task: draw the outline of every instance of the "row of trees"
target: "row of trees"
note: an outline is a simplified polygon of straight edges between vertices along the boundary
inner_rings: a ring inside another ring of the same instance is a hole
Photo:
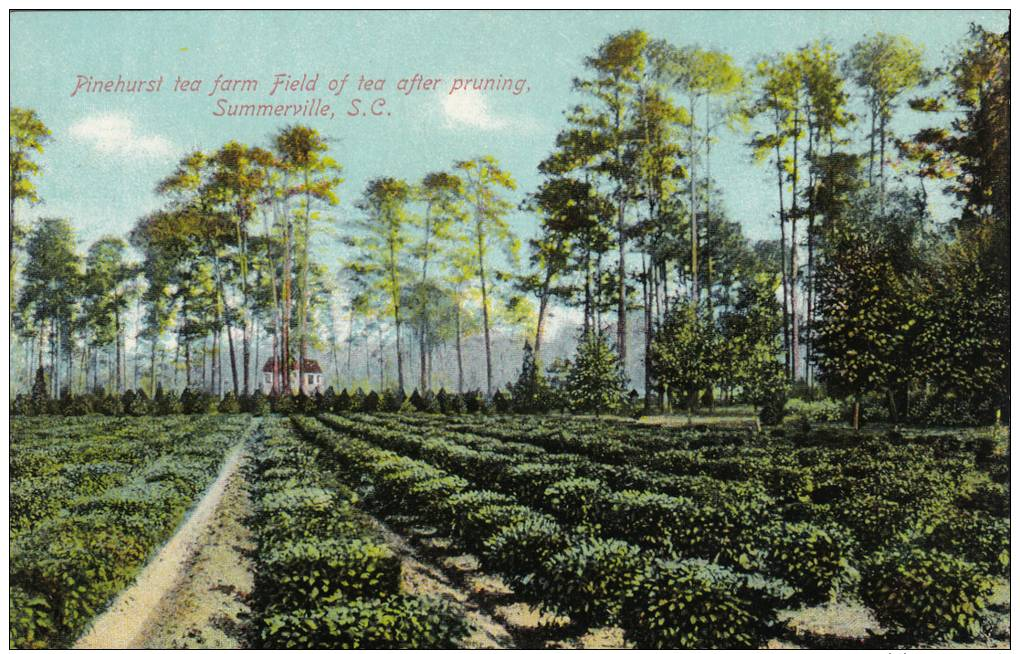
[[[762,59],[746,71],[723,52],[673,44],[634,30],[608,37],[585,62],[585,73],[573,83],[581,102],[569,110],[552,152],[539,165],[542,181],[517,207],[537,219],[537,234],[527,242],[527,270],[519,267],[521,244],[508,225],[517,183],[491,156],[464,160],[414,181],[385,177],[371,179],[355,204],[357,219],[335,220],[341,171],[322,135],[300,124],[279,130],[266,148],[231,141],[214,151],[189,153],[157,188],[166,206],[139,220],[127,240],[102,238],[80,256],[67,220],[43,219],[28,234],[15,219],[16,202],[38,200],[32,181],[49,132],[32,110],[11,110],[11,271],[20,275],[13,323],[24,347],[25,373],[47,365],[54,396],[64,385],[156,388],[160,382],[248,395],[258,362],[269,358],[274,392],[305,391],[305,375],[290,389],[290,365],[304,371],[311,354],[329,351],[338,376],[340,324],[347,322],[347,377],[355,339],[377,329],[381,387],[387,359],[395,360],[397,388],[432,386],[436,348],[454,343],[458,391],[465,390],[462,339],[477,332],[484,343],[487,394],[495,394],[493,338],[523,328],[530,348],[519,384],[540,384],[542,347],[551,306],[577,307],[581,316],[576,362],[611,345],[601,383],[617,390],[640,359],[646,410],[681,401],[692,409],[718,392],[763,404],[793,384],[811,391],[817,370],[828,391],[841,395],[883,394],[895,416],[948,400],[979,412],[1003,406],[1008,395],[1008,37],[974,28],[965,49],[943,69],[925,70],[920,47],[901,37],[875,34],[842,55],[822,41]],[[746,140],[749,154],[775,181],[779,239],[752,243],[728,213],[712,172],[713,149],[725,132]],[[947,224],[934,225],[928,206],[931,181],[954,196],[959,215]],[[910,110],[950,115],[911,136],[892,129],[906,104]],[[316,244],[337,236],[331,271],[316,254]],[[127,380],[128,340],[135,346],[135,380]],[[148,365],[139,376],[140,342],[148,345]],[[128,336],[128,314],[142,323]],[[383,324],[394,345],[387,357]],[[570,369],[560,360],[549,371]]]

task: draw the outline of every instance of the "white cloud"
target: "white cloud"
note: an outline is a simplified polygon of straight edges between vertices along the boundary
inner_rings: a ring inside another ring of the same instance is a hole
[[[490,108],[484,96],[478,93],[470,92],[459,92],[454,94],[448,94],[442,97],[442,107],[447,127],[471,127],[486,130],[499,130],[508,126],[508,121],[494,114]]]
[[[164,158],[173,154],[174,149],[168,138],[155,134],[145,134],[140,132],[133,119],[123,114],[106,113],[86,116],[71,126],[69,131],[73,139],[88,143],[97,153],[108,156],[115,156],[127,159],[143,159]]]

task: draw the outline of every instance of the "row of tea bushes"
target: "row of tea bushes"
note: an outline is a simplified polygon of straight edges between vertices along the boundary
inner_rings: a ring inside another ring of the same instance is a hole
[[[188,421],[135,421],[133,429],[147,433],[133,439],[114,431],[111,439],[108,434],[80,434],[79,450],[89,457],[106,456],[113,463],[121,452],[125,461],[146,461],[111,486],[88,488],[82,496],[62,498],[63,508],[12,538],[10,560],[11,606],[10,643],[13,648],[68,647],[81,635],[91,620],[134,579],[149,557],[171,536],[189,509],[216,476],[225,452],[249,435],[251,420],[247,415]],[[164,440],[172,446],[144,457],[141,446]]]
[[[359,518],[356,495],[321,464],[318,449],[295,437],[285,419],[266,419],[248,472],[253,482],[254,520],[257,547],[254,601],[259,648],[426,648],[435,649],[455,647],[469,633],[461,615],[444,600],[406,595],[400,592],[400,560]]]
[[[535,573],[536,550],[563,552],[566,546],[552,536],[562,529],[595,539],[584,556],[609,561],[636,546],[645,554],[708,557],[731,568],[781,578],[792,586],[792,602],[814,604],[828,599],[836,588],[851,588],[862,575],[861,597],[887,626],[901,630],[907,638],[962,638],[977,631],[978,612],[961,612],[960,607],[980,607],[987,596],[989,567],[1008,571],[1008,523],[970,513],[971,534],[979,532],[986,545],[976,553],[959,545],[971,536],[950,540],[951,529],[937,527],[953,512],[937,513],[953,501],[948,480],[921,467],[907,468],[906,482],[898,483],[894,474],[915,451],[899,452],[885,463],[863,457],[846,465],[847,487],[838,490],[850,499],[833,507],[805,502],[801,522],[780,521],[781,508],[762,488],[749,493],[751,481],[731,481],[685,476],[676,477],[675,496],[610,487],[609,478],[585,477],[585,473],[604,471],[606,466],[573,455],[551,454],[529,445],[458,433],[443,435],[435,428],[409,429],[410,422],[394,417],[361,417],[355,420],[330,415],[319,418],[341,434],[402,454],[426,477],[404,476],[402,482],[386,486],[387,501],[417,515],[438,501],[440,508],[432,520],[441,519],[443,498],[495,493],[483,501],[483,523],[471,529],[484,534],[487,520],[498,526],[523,515],[522,526],[503,536],[539,548],[531,551],[533,567],[522,567],[521,593],[548,602],[570,586],[569,579]],[[941,557],[955,561],[940,584],[959,587],[961,594],[929,593],[930,576],[914,574]],[[917,568],[901,570],[894,575],[875,563],[905,546],[920,548],[929,559],[914,557]],[[611,583],[614,564],[607,562],[588,568],[575,559],[561,564],[595,583]],[[898,587],[912,587],[925,604],[895,593],[881,602],[873,591],[877,570]],[[789,451],[778,460],[795,468],[799,461]],[[589,619],[603,609],[568,609]],[[904,615],[927,619],[923,629],[903,619]],[[733,450],[730,466],[742,467],[741,450]],[[742,450],[748,459],[764,455],[760,447]],[[487,550],[470,531],[460,531],[461,536]],[[925,536],[918,528],[925,524],[937,526]],[[539,511],[533,520],[518,511]],[[959,558],[960,554],[980,560],[973,563]],[[874,513],[886,506],[891,512]]]
[[[653,604],[653,588],[640,582],[662,562],[654,553],[623,541],[593,535],[561,523],[554,516],[524,505],[512,495],[489,489],[475,489],[467,479],[440,468],[379,447],[353,435],[330,429],[310,418],[294,417],[295,424],[307,438],[329,452],[351,480],[370,478],[377,510],[414,516],[420,524],[431,526],[459,540],[466,550],[478,556],[486,570],[501,574],[520,598],[561,614],[584,626],[627,623],[627,637],[636,642],[661,642],[672,648],[689,642],[698,647],[744,647],[760,645],[776,633],[778,609],[785,604],[792,591],[780,582],[734,571],[693,559],[682,562],[687,566],[703,571],[684,580],[684,592],[693,592],[708,578],[709,584],[700,601],[671,607],[670,623],[643,609]],[[693,641],[682,640],[688,632],[676,626],[693,622],[705,625]]]

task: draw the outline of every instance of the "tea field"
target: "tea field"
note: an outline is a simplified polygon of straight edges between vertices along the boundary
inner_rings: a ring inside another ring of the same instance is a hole
[[[1002,443],[981,436],[821,429],[756,433],[750,430],[693,429],[556,417],[399,414],[375,413],[251,417],[23,419],[12,424],[12,646],[66,646],[128,581],[174,529],[232,444],[251,436],[242,473],[250,498],[252,588],[241,621],[246,645],[259,648],[386,647],[442,648],[472,645],[480,613],[504,630],[495,645],[538,648],[552,644],[686,648],[815,647],[1008,646],[1009,461]],[[445,571],[444,583],[457,592],[430,592],[407,580],[411,556]],[[819,613],[839,618],[841,611],[863,615],[872,627],[862,634],[827,631],[805,621]],[[531,625],[513,619],[513,612],[537,616]]]

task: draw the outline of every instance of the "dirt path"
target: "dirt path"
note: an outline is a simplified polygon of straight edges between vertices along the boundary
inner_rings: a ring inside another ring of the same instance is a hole
[[[242,480],[239,470],[244,445],[240,444],[229,452],[218,476],[186,521],[143,570],[132,585],[120,594],[109,608],[95,620],[88,632],[77,641],[74,647],[80,649],[124,649],[145,647],[149,633],[160,633],[158,627],[172,615],[167,612],[167,600],[191,586],[199,587],[195,563],[207,555],[207,540],[216,533],[216,518],[223,515],[217,511],[229,487],[237,490],[238,483],[231,484],[231,480]],[[227,534],[225,539],[237,545],[236,537]],[[224,643],[225,647],[236,647],[237,644]]]
[[[402,570],[401,591],[410,594],[444,598],[461,607],[468,622],[474,629],[472,636],[462,644],[463,648],[482,649],[515,648],[514,641],[503,625],[482,609],[472,598],[469,592],[457,586],[444,571],[426,561],[413,545],[380,521],[364,513],[366,519],[383,538],[385,543],[402,559]]]
[[[197,550],[189,562],[187,574],[178,587],[165,597],[156,611],[156,618],[145,630],[141,646],[147,649],[234,649],[247,647],[245,630],[250,615],[246,600],[253,589],[252,557],[256,545],[244,519],[252,513],[248,481],[242,473],[235,473],[228,481],[221,501],[208,527],[196,546]],[[248,454],[243,453],[242,466]]]

